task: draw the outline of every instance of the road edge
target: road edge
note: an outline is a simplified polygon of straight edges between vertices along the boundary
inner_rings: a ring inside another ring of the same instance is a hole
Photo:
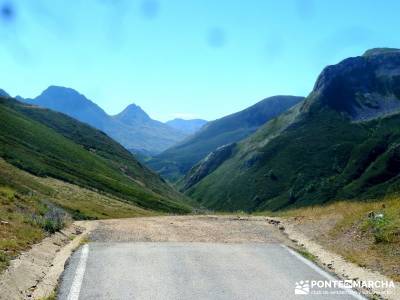
[[[299,247],[305,249],[311,254],[317,258],[314,262],[324,270],[336,275],[339,278],[344,280],[375,281],[393,281],[393,280],[379,273],[359,266],[353,263],[346,261],[343,257],[324,248],[314,240],[313,240],[296,230],[295,225],[287,221],[283,218],[273,217],[266,217],[267,222],[277,227],[293,242]],[[375,299],[378,297],[381,299],[396,300],[400,294],[400,286],[396,281],[394,289],[385,288],[363,289],[358,290],[362,295],[368,298]]]

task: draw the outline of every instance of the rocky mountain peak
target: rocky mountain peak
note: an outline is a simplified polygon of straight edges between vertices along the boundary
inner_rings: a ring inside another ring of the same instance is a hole
[[[40,96],[37,98],[41,98],[45,97],[52,98],[55,100],[58,98],[65,100],[75,100],[75,102],[78,98],[82,98],[86,99],[86,98],[75,90],[74,89],[60,86],[50,86],[45,90],[44,90]]]
[[[121,112],[113,117],[120,121],[127,124],[133,124],[139,122],[143,122],[151,120],[151,119],[147,113],[139,106],[133,103],[129,105]]]
[[[391,114],[400,112],[400,50],[396,49],[386,49],[373,49],[366,52],[363,56],[348,58],[335,65],[329,66],[324,69],[318,78],[309,99],[305,104],[305,108],[315,106],[327,106],[339,112],[347,114],[354,121],[364,121]]]
[[[392,48],[373,48],[368,50],[362,55],[365,57],[376,55],[388,54],[395,53],[399,53],[400,51],[400,49]]]

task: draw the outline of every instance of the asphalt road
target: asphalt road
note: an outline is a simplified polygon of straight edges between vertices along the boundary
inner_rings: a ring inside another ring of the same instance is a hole
[[[147,300],[152,299],[269,299],[273,300],[286,299],[363,299],[355,294],[343,294],[345,290],[330,288],[311,288],[309,293],[329,293],[329,295],[314,294],[302,295],[295,295],[295,282],[316,280],[329,281],[332,277],[296,253],[278,243],[214,243],[180,242],[93,242],[80,248],[71,258],[62,277],[59,289],[58,299],[80,300],[91,299],[143,299]]]

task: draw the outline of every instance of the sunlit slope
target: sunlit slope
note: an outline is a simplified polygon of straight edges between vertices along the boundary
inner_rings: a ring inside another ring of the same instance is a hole
[[[353,198],[362,199],[378,197],[400,190],[400,114],[400,54],[399,50],[383,51],[378,50],[367,52],[364,56],[347,59],[337,65],[328,67],[322,72],[312,93],[298,109],[299,112],[281,116],[269,122],[252,136],[236,145],[231,154],[216,169],[190,188],[186,193],[208,207],[223,210],[275,210],[291,206],[303,206],[325,202],[335,199]]]
[[[190,210],[189,206],[184,203],[183,197],[164,182],[160,177],[138,163],[130,153],[103,133],[89,126],[60,113],[20,103],[11,99],[0,98],[0,156],[13,165],[39,176],[48,176],[102,192],[108,193],[131,202],[143,208],[172,212],[186,212]]]

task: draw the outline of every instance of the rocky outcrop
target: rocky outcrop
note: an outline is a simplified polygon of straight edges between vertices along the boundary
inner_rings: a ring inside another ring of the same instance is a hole
[[[367,51],[363,56],[357,57],[349,58],[336,65],[326,67],[320,75],[311,94],[313,100],[305,104],[305,108],[322,107],[326,105],[335,110],[345,114],[350,117],[352,121],[365,121],[395,113],[400,112],[400,50],[396,49],[386,49],[372,49]]]
[[[237,143],[230,143],[232,144],[225,145],[218,148],[214,151],[210,153],[207,157],[202,160],[191,169],[184,179],[184,186],[182,190],[185,191],[187,190],[198,182],[203,178],[212,172],[232,155],[233,150]]]

